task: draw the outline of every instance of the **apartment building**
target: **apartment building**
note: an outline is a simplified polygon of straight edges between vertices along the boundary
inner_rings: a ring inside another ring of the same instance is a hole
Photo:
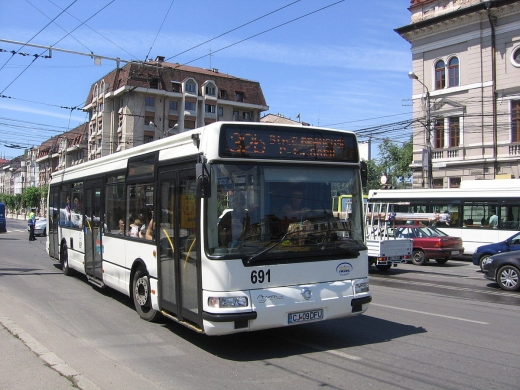
[[[462,180],[477,179],[520,178],[520,0],[410,0],[411,24],[394,29],[397,33],[411,44],[414,128],[413,133],[413,187],[428,187],[441,188],[458,187]]]
[[[145,63],[130,63],[111,72],[93,84],[89,92],[84,110],[89,112],[87,160],[91,160],[187,130],[203,126],[216,121],[259,121],[262,112],[268,110],[262,90],[258,82],[243,79],[220,72],[216,69],[205,69],[165,62],[163,57],[157,57],[155,61],[149,61]]]

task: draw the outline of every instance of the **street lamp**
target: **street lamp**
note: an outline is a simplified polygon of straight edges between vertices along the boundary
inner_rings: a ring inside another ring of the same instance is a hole
[[[427,170],[427,188],[433,188],[432,160],[432,155],[431,132],[431,116],[430,93],[428,87],[423,83],[413,71],[408,72],[408,77],[413,80],[417,80],[426,90],[426,136]],[[426,182],[423,182],[423,186],[426,187]]]

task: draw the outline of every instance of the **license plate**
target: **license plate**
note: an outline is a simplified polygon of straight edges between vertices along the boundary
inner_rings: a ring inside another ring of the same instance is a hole
[[[387,259],[390,261],[395,260],[401,260],[401,256],[389,256]]]
[[[316,309],[318,310],[313,310],[295,313],[289,313],[288,318],[288,320],[289,324],[293,323],[310,321],[323,319],[323,309]]]
[[[454,255],[459,255],[460,251],[452,251],[451,254]]]

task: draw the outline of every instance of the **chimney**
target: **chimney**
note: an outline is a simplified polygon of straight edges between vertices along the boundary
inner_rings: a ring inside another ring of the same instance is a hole
[[[165,56],[157,56],[155,60],[155,61],[160,63],[164,62],[165,58]]]

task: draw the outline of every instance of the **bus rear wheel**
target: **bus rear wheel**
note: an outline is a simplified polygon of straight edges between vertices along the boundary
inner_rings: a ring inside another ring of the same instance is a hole
[[[141,318],[147,321],[153,321],[157,318],[159,313],[153,309],[151,304],[150,287],[149,277],[143,267],[139,267],[136,271],[134,275],[132,285],[133,299],[135,307],[137,312]]]
[[[69,268],[68,259],[68,250],[66,245],[64,244],[61,249],[60,258],[60,259],[62,266],[62,272],[65,276],[69,276],[72,274],[72,270]]]

